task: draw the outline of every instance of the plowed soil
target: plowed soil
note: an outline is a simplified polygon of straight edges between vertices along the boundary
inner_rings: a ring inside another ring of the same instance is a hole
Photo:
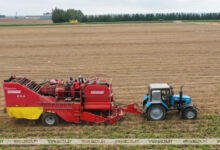
[[[1,85],[3,80],[14,74],[27,77],[31,79],[39,82],[49,78],[54,78],[67,80],[71,76],[76,77],[81,74],[82,76],[87,77],[96,74],[105,74],[113,77],[113,88],[116,102],[124,104],[135,102],[141,106],[141,101],[146,92],[148,84],[153,83],[167,82],[174,87],[176,95],[178,93],[180,85],[184,86],[184,95],[189,95],[192,99],[192,103],[198,107],[199,111],[197,120],[191,121],[181,120],[176,112],[169,112],[165,121],[153,122],[147,121],[140,116],[132,115],[127,115],[126,119],[119,122],[113,126],[109,126],[89,124],[76,124],[61,122],[57,127],[45,127],[40,124],[36,125],[32,125],[31,121],[20,119],[9,118],[8,115],[3,113],[4,105],[4,99],[2,85],[0,89],[0,137],[8,137],[19,138],[28,137],[44,137],[99,138],[126,138],[183,137],[196,137],[200,138],[205,137],[220,137],[219,121],[220,109],[220,25],[204,24],[164,24],[135,24],[93,25],[55,26],[33,27],[16,27],[0,28],[0,77]]]

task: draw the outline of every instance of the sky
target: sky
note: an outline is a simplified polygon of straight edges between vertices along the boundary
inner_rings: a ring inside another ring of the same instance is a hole
[[[199,12],[197,13],[206,12],[220,12],[220,0],[0,0],[0,14],[9,16],[13,16],[17,13],[19,16],[24,15],[40,15],[46,12],[51,12],[52,9],[56,7],[64,9],[72,8],[76,9],[80,9],[83,13],[87,15],[108,14],[121,14],[144,13],[156,13],[179,12]]]

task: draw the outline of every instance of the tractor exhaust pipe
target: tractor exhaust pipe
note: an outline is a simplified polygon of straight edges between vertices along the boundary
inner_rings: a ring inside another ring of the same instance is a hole
[[[182,92],[183,86],[182,87],[181,85],[179,94],[180,96],[180,103],[182,101],[183,91]]]

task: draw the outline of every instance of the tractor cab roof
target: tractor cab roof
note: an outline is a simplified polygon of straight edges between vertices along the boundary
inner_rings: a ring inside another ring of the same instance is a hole
[[[154,84],[149,84],[149,88],[150,90],[157,89],[168,89],[171,87],[166,83],[152,83]]]

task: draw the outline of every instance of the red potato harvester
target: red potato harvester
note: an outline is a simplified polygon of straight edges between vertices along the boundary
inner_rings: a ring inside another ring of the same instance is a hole
[[[37,120],[41,119],[44,125],[50,126],[54,126],[58,123],[60,118],[68,122],[80,123],[84,121],[88,122],[113,124],[125,117],[125,113],[141,114],[134,103],[127,105],[127,108],[123,108],[122,106],[115,106],[115,103],[112,90],[112,80],[110,77],[103,75],[97,75],[86,80],[81,77],[75,81],[71,78],[65,83],[61,81],[55,80],[48,80],[43,82],[39,84],[27,78],[23,77],[18,77],[12,76],[7,80],[4,81],[3,85],[5,97],[5,103],[7,111],[10,117],[30,119],[31,120]]]

